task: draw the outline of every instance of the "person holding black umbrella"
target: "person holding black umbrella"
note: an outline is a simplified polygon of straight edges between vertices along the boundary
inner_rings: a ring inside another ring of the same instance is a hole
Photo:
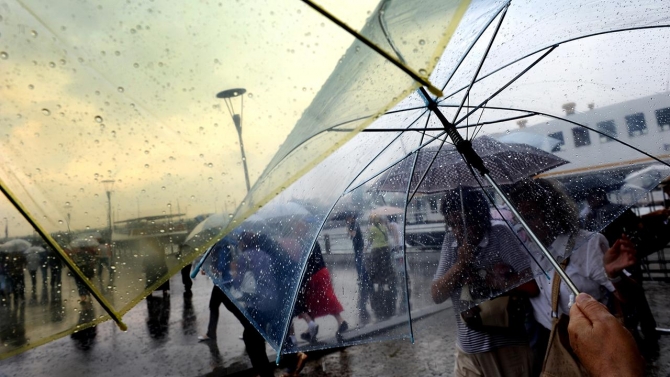
[[[440,208],[450,230],[446,233],[437,270],[431,288],[432,298],[437,304],[452,299],[458,329],[456,347],[455,376],[481,375],[486,376],[530,376],[532,363],[532,353],[522,324],[519,328],[509,328],[496,332],[471,325],[463,315],[476,302],[483,301],[496,296],[531,278],[529,261],[512,232],[507,226],[499,224],[492,225],[489,204],[483,193],[475,189],[461,188],[444,195]],[[534,295],[538,292],[530,286],[521,286],[517,289],[521,295]]]

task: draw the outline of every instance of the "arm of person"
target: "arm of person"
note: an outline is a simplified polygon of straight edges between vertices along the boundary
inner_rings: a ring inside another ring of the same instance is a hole
[[[627,301],[627,292],[630,291],[629,280],[623,273],[624,269],[633,265],[636,260],[635,256],[636,252],[634,245],[626,235],[622,235],[603,255],[603,264],[607,277],[613,284],[616,290],[615,294],[618,299],[623,302]]]
[[[656,210],[648,213],[639,217],[643,218],[650,218],[657,217],[666,218],[670,216],[670,209],[659,209],[661,210]]]
[[[536,281],[531,276],[531,280],[528,281],[514,288],[510,292],[517,294],[523,295],[529,297],[535,297],[539,295],[540,291]]]
[[[606,376],[616,377],[620,376],[635,377],[641,377],[644,373],[644,362],[639,352],[632,336],[604,306],[590,296],[583,293],[577,296],[575,305],[571,308],[568,329],[570,344],[585,369],[594,377]]]
[[[454,290],[462,286],[462,284],[466,282],[464,277],[468,271],[469,261],[476,248],[468,245],[465,245],[458,248],[458,259],[445,273],[434,280],[431,286],[431,295],[435,303],[439,304],[447,300]],[[441,257],[440,266],[445,262],[441,259],[446,257],[444,252]]]

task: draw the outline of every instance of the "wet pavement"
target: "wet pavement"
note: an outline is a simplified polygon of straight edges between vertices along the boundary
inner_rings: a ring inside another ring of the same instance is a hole
[[[171,295],[165,296],[157,291],[123,317],[129,328],[127,332],[120,331],[113,322],[105,322],[90,330],[84,330],[74,336],[67,336],[14,357],[0,361],[0,376],[123,376],[202,376],[249,375],[249,363],[241,340],[242,328],[232,315],[222,307],[218,333],[218,342],[197,342],[197,335],[203,333],[209,317],[208,304],[212,283],[201,275],[194,282],[192,297],[184,296],[180,276],[171,278]],[[417,320],[413,326],[415,343],[402,339],[352,346],[334,351],[311,354],[302,374],[307,376],[448,376],[452,374],[454,358],[455,322],[451,309],[447,308]],[[660,327],[670,327],[670,316],[666,314],[670,303],[669,283],[646,282],[650,304]],[[670,372],[670,335],[661,338],[661,357],[648,368],[649,376],[667,376]],[[352,280],[348,272],[333,265],[331,269],[335,285]],[[318,320],[325,341],[336,325],[331,317]],[[412,277],[416,286],[421,286],[431,278],[417,269]],[[425,297],[414,291],[413,296],[419,302],[427,302]],[[345,313],[345,318],[355,324],[355,319]],[[268,347],[268,354],[274,359],[274,351]],[[282,371],[278,369],[275,375],[280,376]]]

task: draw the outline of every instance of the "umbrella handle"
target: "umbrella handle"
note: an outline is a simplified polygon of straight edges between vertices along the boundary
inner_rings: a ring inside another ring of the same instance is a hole
[[[202,267],[202,266],[207,258],[211,253],[212,248],[214,247],[210,247],[204,254],[200,260],[196,265],[191,272],[190,277],[191,279],[195,279],[197,276]]]

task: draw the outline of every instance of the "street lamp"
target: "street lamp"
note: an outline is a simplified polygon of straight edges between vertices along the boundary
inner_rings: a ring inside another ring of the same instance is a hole
[[[250,192],[250,183],[244,148],[242,138],[242,124],[243,102],[243,95],[247,89],[239,88],[234,89],[224,90],[216,95],[217,98],[222,98],[226,104],[229,113],[235,125],[238,135],[245,177],[247,192]],[[235,113],[233,99],[239,97],[239,106],[240,114]]]
[[[108,201],[108,220],[109,238],[109,242],[111,242],[112,234],[112,227],[111,204],[111,194],[115,180],[103,180],[102,183],[106,192]]]
[[[65,206],[64,207],[66,210],[67,211],[66,216],[66,223],[68,231],[68,236],[71,232],[70,225],[71,218],[71,214],[70,212],[72,208],[70,202],[66,202]]]

